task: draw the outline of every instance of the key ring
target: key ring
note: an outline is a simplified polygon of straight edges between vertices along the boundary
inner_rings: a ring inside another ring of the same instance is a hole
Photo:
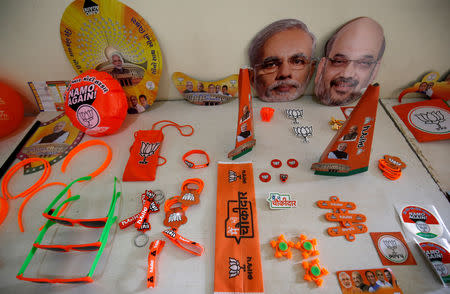
[[[149,237],[144,233],[142,233],[135,236],[134,243],[136,247],[143,247],[148,243],[149,239]]]

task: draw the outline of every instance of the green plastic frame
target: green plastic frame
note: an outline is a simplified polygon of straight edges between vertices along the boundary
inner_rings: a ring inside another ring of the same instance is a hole
[[[29,281],[39,283],[88,283],[93,282],[92,277],[101,256],[106,245],[112,224],[117,220],[117,216],[113,216],[117,200],[120,196],[122,192],[117,192],[116,188],[118,179],[115,176],[114,181],[114,190],[112,199],[107,216],[107,221],[102,231],[99,241],[101,245],[98,250],[96,256],[87,276],[77,278],[63,279],[33,278],[24,277],[23,275],[38,248],[33,245],[33,246],[18,273],[16,277],[21,280]],[[44,212],[47,213],[70,188],[75,182],[90,180],[91,176],[87,176],[75,180],[68,185],[57,195]],[[48,219],[46,223],[33,244],[40,244],[46,233],[49,228],[57,223]],[[54,213],[57,213],[65,203],[77,200],[81,197],[78,194],[65,200],[55,209]]]

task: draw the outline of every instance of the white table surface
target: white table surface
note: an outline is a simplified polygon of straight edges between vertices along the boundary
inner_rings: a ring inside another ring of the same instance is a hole
[[[395,203],[431,204],[435,206],[448,227],[450,223],[450,204],[381,106],[378,110],[369,171],[347,177],[316,176],[309,167],[317,160],[335,133],[328,124],[331,117],[344,119],[340,108],[319,105],[309,96],[293,102],[277,104],[264,103],[255,99],[254,106],[256,145],[252,151],[236,161],[253,161],[256,201],[265,293],[341,293],[335,271],[383,267],[368,232],[357,236],[355,242],[347,242],[344,237],[333,238],[327,235],[326,229],[334,224],[325,220],[324,215],[329,211],[320,209],[315,204],[317,200],[328,200],[330,196],[337,195],[342,200],[356,202],[356,212],[366,214],[369,232],[384,232],[403,231],[394,208]],[[122,182],[123,194],[118,204],[119,220],[137,213],[140,206],[137,197],[146,189],[161,189],[170,197],[179,194],[181,183],[188,178],[200,177],[205,183],[200,205],[187,210],[188,223],[180,227],[181,234],[205,246],[203,257],[190,256],[168,241],[161,233],[164,228],[162,212],[150,217],[152,228],[147,234],[151,240],[164,239],[166,244],[158,260],[157,288],[149,290],[146,285],[148,246],[137,248],[132,242],[137,233],[133,227],[121,231],[116,225],[112,229],[108,243],[94,275],[94,283],[83,285],[44,285],[21,281],[15,278],[38,233],[38,228],[45,222],[41,213],[59,191],[58,185],[39,192],[26,206],[23,218],[26,233],[19,232],[17,215],[22,199],[9,200],[10,208],[8,216],[0,227],[0,293],[150,293],[212,293],[214,277],[214,251],[217,161],[229,161],[226,154],[234,148],[238,102],[234,100],[226,104],[210,107],[193,105],[185,101],[156,102],[150,112],[138,115],[129,115],[116,134],[101,138],[113,148],[112,164],[92,182],[73,185],[73,193],[83,196],[66,213],[72,217],[98,217],[105,214],[111,200],[113,176],[121,177],[128,158],[134,132],[140,129],[150,129],[154,122],[167,119],[183,124],[191,124],[196,130],[192,137],[181,137],[175,129],[165,129],[161,155],[167,158],[167,164],[158,168],[155,182]],[[321,263],[329,272],[321,288],[304,281],[301,255],[296,252],[291,260],[276,259],[269,243],[280,234],[284,234],[291,239],[302,234],[317,239]],[[87,273],[94,256],[84,253],[56,253],[39,251],[25,275],[39,277],[52,273],[72,277]],[[447,293],[435,276],[414,244],[409,245],[418,264],[410,266],[390,266],[404,293]],[[96,169],[105,158],[104,147],[97,146],[83,151],[72,160],[65,174],[60,173],[62,161],[55,164],[47,182],[60,181],[67,183]],[[385,154],[397,155],[408,164],[399,180],[391,181],[382,176],[376,162]],[[309,143],[304,143],[292,133],[293,121],[286,118],[283,113],[286,108],[304,108],[304,117],[300,125],[313,125],[314,134]],[[63,228],[58,225],[57,234],[48,232],[52,241],[81,242],[96,241],[97,236],[90,230]],[[299,202],[299,208],[277,211],[270,210],[266,201],[269,192],[288,192]],[[202,149],[209,153],[211,164],[207,169],[194,170],[187,168],[181,160],[182,155],[192,149]],[[32,118],[27,118],[20,131],[0,140],[0,163],[6,159],[32,123]],[[18,194],[39,178],[41,173],[29,175],[17,174],[9,184],[11,194]],[[263,106],[275,107],[275,115],[270,123],[262,122],[258,113]],[[265,170],[273,176],[269,183],[260,182],[257,176]],[[300,164],[295,170],[286,166],[288,158],[296,158]],[[284,164],[279,170],[272,168],[269,161],[279,158]],[[42,122],[53,118],[56,113],[42,113],[38,117]],[[288,173],[289,177],[286,183],[281,183],[278,178],[280,173]],[[94,138],[86,136],[83,141]]]

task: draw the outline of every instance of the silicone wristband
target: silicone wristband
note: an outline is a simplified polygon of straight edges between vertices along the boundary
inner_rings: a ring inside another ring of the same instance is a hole
[[[205,151],[201,150],[191,150],[183,155],[182,159],[185,164],[190,168],[196,169],[205,168],[208,166],[209,166],[210,160],[209,156]],[[189,156],[193,154],[201,154],[205,155],[206,159],[206,163],[197,165],[193,162],[187,159],[188,155]]]
[[[202,246],[198,243],[190,240],[184,237],[177,233],[177,229],[175,228],[171,228],[173,229],[168,229],[163,231],[162,233],[172,242],[178,247],[185,251],[194,255],[200,256],[203,254],[204,250],[203,246]]]
[[[106,147],[108,152],[106,159],[100,167],[89,175],[92,179],[98,175],[105,170],[108,165],[110,164],[112,157],[112,151],[109,145],[107,145],[104,141],[98,140],[90,140],[78,145],[71,151],[69,153],[66,157],[62,165],[61,170],[64,173],[68,164],[73,157],[80,151],[88,147],[98,145],[102,145]]]

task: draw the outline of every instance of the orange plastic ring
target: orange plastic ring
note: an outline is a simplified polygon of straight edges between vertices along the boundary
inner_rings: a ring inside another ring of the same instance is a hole
[[[185,211],[187,210],[188,206],[184,206],[179,202],[180,196],[175,196],[166,200],[165,204],[164,205],[164,211],[167,212],[172,208],[172,206],[178,203],[180,203],[181,205],[180,207]]]
[[[104,141],[98,140],[90,140],[80,144],[71,151],[69,153],[66,157],[62,165],[61,170],[64,173],[68,164],[73,157],[80,151],[88,147],[96,145],[102,145],[106,147],[108,151],[107,157],[106,158],[102,165],[96,170],[90,174],[88,175],[92,178],[91,179],[95,177],[105,170],[106,168],[110,163],[112,158],[112,151],[109,145],[107,145]]]
[[[192,178],[184,181],[181,188],[182,191],[186,191],[188,189],[188,185],[190,184],[194,184],[198,186],[198,189],[195,189],[195,193],[196,191],[199,195],[202,191],[204,186],[204,182],[201,179],[197,178]]]

